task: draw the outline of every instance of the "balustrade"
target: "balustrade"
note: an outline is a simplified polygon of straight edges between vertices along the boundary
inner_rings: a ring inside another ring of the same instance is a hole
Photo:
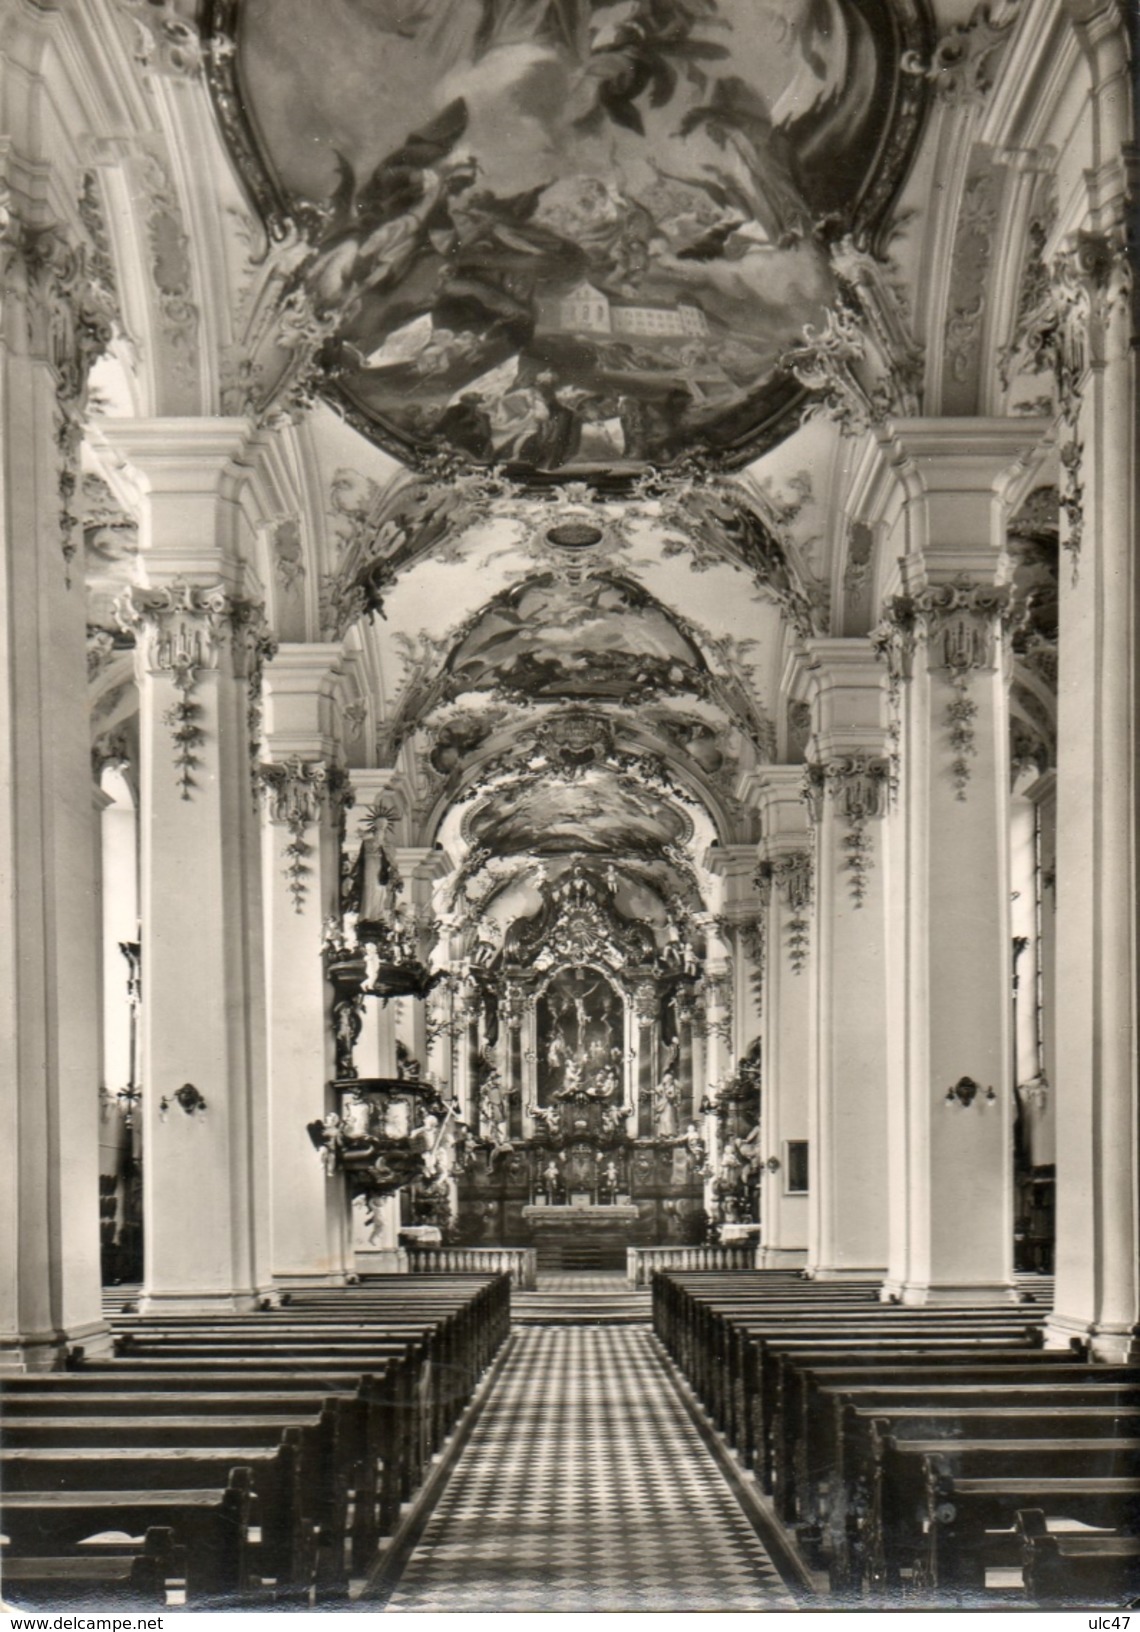
[[[650,1286],[653,1273],[658,1270],[707,1271],[732,1271],[752,1269],[755,1265],[756,1247],[755,1242],[743,1242],[726,1245],[676,1246],[627,1249],[627,1280],[634,1287]]]
[[[534,1248],[470,1247],[454,1246],[435,1248],[410,1248],[407,1254],[409,1272],[415,1274],[509,1274],[513,1285],[524,1290],[533,1290],[536,1285],[536,1254]]]

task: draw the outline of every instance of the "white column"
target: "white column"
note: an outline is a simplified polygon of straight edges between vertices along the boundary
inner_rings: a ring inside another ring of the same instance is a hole
[[[885,1273],[888,1250],[888,1190],[872,1176],[883,1167],[887,1141],[887,1084],[890,1037],[887,972],[886,814],[891,796],[892,774],[884,677],[865,640],[818,639],[807,642],[813,721],[805,786],[815,834],[816,943],[812,974],[810,1091],[815,1129],[812,1187],[818,1228],[808,1260],[809,1274],[820,1280]]]
[[[251,712],[269,642],[259,601],[243,592],[244,570],[229,551],[228,481],[247,434],[244,422],[204,420],[116,426],[116,441],[130,457],[149,500],[142,533],[149,587],[127,591],[118,607],[122,623],[134,630],[140,703],[142,984],[145,1265],[142,1308],[154,1310],[249,1308],[270,1280],[269,1167],[265,997],[259,820],[254,783]]]
[[[1056,1027],[1057,1239],[1055,1312],[1049,1326],[1051,1341],[1088,1340],[1099,1358],[1135,1360],[1140,1349],[1140,1137],[1137,1126],[1137,730],[1137,387],[1135,290],[1129,300],[1127,256],[1120,227],[1105,235],[1080,234],[1062,265],[1063,360],[1079,395],[1067,403],[1076,458],[1064,519],[1060,607],[1057,808],[1057,988],[1061,995]],[[1115,92],[1123,117],[1127,99],[1118,79]]]
[[[337,646],[284,646],[266,668],[265,761],[258,767],[264,793],[263,851],[270,1100],[270,1181],[272,1268],[274,1285],[342,1284],[345,1272],[346,1212],[342,1179],[327,1177],[305,1128],[338,1107],[328,1085],[335,1072],[330,1015],[331,995],[323,974],[322,925],[339,914],[341,797],[346,779],[337,766],[334,722]]]
[[[1012,1296],[1012,1053],[1010,992],[1009,729],[1004,629],[1009,605],[1004,544],[1009,480],[1033,438],[1033,429],[1014,422],[914,421],[893,428],[891,450],[906,483],[909,551],[902,562],[903,594],[890,600],[876,643],[887,658],[900,724],[899,887],[895,900],[900,939],[891,977],[901,1020],[902,1052],[891,1075],[889,1174],[892,1206],[890,1260],[883,1295],[914,1304],[965,1297],[1000,1301]]]
[[[415,922],[418,955],[427,966],[433,950],[434,942],[430,927],[433,916],[435,883],[451,870],[451,863],[444,851],[422,846],[396,848],[395,859],[404,884],[403,905]],[[400,1001],[406,1008],[408,1035],[404,1040],[411,1053],[420,1063],[425,1075],[430,1074],[428,1035],[428,999],[410,997]],[[434,1048],[430,1051],[439,1059],[439,1050]]]
[[[809,1106],[810,976],[813,905],[813,862],[803,790],[803,766],[772,766],[759,771],[757,779],[763,831],[758,874],[764,951],[763,988],[761,1146],[764,1168],[761,1184],[761,1244],[757,1262],[761,1268],[800,1266],[807,1262],[816,1137]],[[789,1195],[787,1187],[787,1142],[809,1141],[809,1192]]]
[[[347,818],[346,853],[351,861],[359,854],[372,820],[372,812],[379,807],[398,812],[402,806],[402,796],[397,775],[390,769],[351,769],[349,775],[353,802]],[[356,1068],[358,1076],[395,1078],[397,1073],[395,1004],[376,997],[366,997],[363,1002],[361,1034],[356,1049]],[[390,860],[395,861],[394,849],[388,844]]]
[[[92,809],[85,661],[85,602],[81,569],[72,573],[62,548],[75,540],[60,523],[74,469],[57,440],[57,415],[80,408],[80,393],[67,394],[68,381],[86,382],[86,362],[77,325],[87,292],[82,276],[66,283],[64,272],[82,270],[81,251],[68,251],[61,233],[26,234],[10,198],[12,213],[0,231],[0,548],[0,871],[0,1066],[4,1083],[0,1132],[0,1368],[51,1369],[73,1345],[95,1354],[110,1346],[101,1314],[98,1211],[100,1028],[97,824]],[[75,259],[53,266],[52,245]],[[12,176],[34,172],[12,163]]]
[[[1034,1146],[1034,1159],[1038,1166],[1056,1162],[1056,1035],[1058,1016],[1056,973],[1057,954],[1056,935],[1056,844],[1056,795],[1057,779],[1055,770],[1049,770],[1026,792],[1035,809],[1037,852],[1036,888],[1038,925],[1037,944],[1037,991],[1034,997],[1040,1008],[1040,1089],[1034,1109],[1036,1138]]]

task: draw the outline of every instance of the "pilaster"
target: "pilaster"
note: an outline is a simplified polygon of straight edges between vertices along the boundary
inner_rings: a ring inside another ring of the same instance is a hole
[[[760,921],[763,984],[761,1146],[761,1239],[757,1265],[770,1268],[804,1264],[808,1257],[815,1179],[813,1171],[817,1137],[809,1095],[809,1023],[814,903],[814,863],[803,791],[803,766],[770,766],[757,773],[756,782],[763,834],[756,877]],[[809,1142],[809,1192],[790,1194],[787,1187],[787,1143],[792,1140]]]
[[[265,908],[270,1138],[271,1258],[275,1285],[342,1284],[346,1270],[347,1216],[342,1183],[327,1177],[305,1129],[336,1108],[326,1086],[335,1074],[329,995],[322,964],[323,925],[339,915],[340,831],[347,781],[338,764],[333,713],[339,648],[331,645],[283,646],[266,669],[264,760],[257,768],[263,791],[263,893]]]
[[[908,495],[909,551],[902,562],[903,592],[891,600],[873,642],[885,660],[897,713],[900,754],[899,867],[891,899],[900,937],[891,980],[901,1026],[901,1058],[891,1072],[888,1167],[891,1201],[890,1261],[883,1296],[914,1304],[958,1298],[1012,1298],[1012,1071],[1009,880],[1009,738],[1006,633],[1011,608],[1004,553],[1006,497],[1033,430],[1011,423],[925,422],[895,427],[893,449]]]
[[[808,1263],[808,1272],[818,1279],[885,1272],[888,1248],[887,1187],[867,1181],[884,1164],[887,1145],[887,1087],[892,1036],[888,986],[888,814],[895,776],[884,675],[864,640],[814,639],[806,645],[813,729],[803,787],[815,838],[816,943],[811,986],[810,1090],[814,1125],[813,1213],[819,1224]]]
[[[1069,478],[1062,500],[1062,543],[1073,570],[1061,573],[1059,638],[1056,896],[1057,988],[1063,994],[1056,1021],[1057,1223],[1056,1296],[1048,1337],[1058,1344],[1085,1340],[1100,1359],[1135,1359],[1140,1349],[1140,1133],[1137,1122],[1137,880],[1135,843],[1140,786],[1137,752],[1137,514],[1137,291],[1125,244],[1124,219],[1106,233],[1078,233],[1056,265],[1057,324],[1056,365],[1070,437],[1062,456]],[[1106,219],[1130,207],[1127,195],[1101,207]]]
[[[122,625],[135,633],[140,707],[141,789],[141,902],[144,1005],[142,1025],[145,1237],[144,1310],[248,1308],[269,1278],[269,1134],[266,1083],[262,902],[251,739],[263,661],[271,649],[260,604],[232,591],[238,574],[219,548],[209,579],[191,581],[179,576],[125,592],[117,608]],[[193,492],[219,483],[219,464],[233,449],[210,447],[206,473],[196,464],[182,471]],[[150,567],[182,560],[182,540],[174,537],[171,550],[152,556]],[[161,516],[175,528],[177,506]],[[196,559],[204,558],[205,544],[193,542]]]
[[[15,199],[8,198],[0,219],[0,638],[0,970],[0,1064],[5,1084],[0,1136],[0,1368],[57,1369],[69,1348],[104,1353],[111,1343],[101,1312],[98,1213],[100,1027],[97,821],[92,812],[85,655],[85,604],[82,583],[71,571],[77,520],[72,510],[88,370],[110,336],[107,314],[86,272],[83,253],[55,226],[33,231],[20,222]]]

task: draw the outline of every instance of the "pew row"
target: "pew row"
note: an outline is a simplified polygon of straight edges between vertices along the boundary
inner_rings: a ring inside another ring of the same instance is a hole
[[[817,1285],[787,1271],[746,1273],[660,1272],[653,1281],[655,1333],[744,1469],[749,1470],[807,1570],[826,1573],[834,1593],[846,1601],[986,1603],[987,1572],[1029,1570],[1022,1591],[1060,1569],[1054,1560],[1071,1548],[1037,1540],[1034,1564],[1016,1514],[1040,1502],[1047,1534],[1094,1529],[1125,1579],[1138,1517],[1136,1480],[1140,1473],[1140,1369],[1090,1364],[1083,1355],[1041,1348],[1041,1305],[940,1305],[914,1309],[880,1303],[877,1284]]]
[[[121,1530],[137,1538],[136,1554],[144,1553],[146,1530],[166,1527],[187,1556],[186,1601],[246,1607],[332,1602],[345,1598],[351,1575],[365,1573],[383,1537],[390,1534],[509,1329],[509,1280],[506,1276],[399,1277],[350,1289],[295,1294],[286,1306],[249,1314],[157,1317],[120,1309],[111,1316],[117,1351],[110,1360],[79,1361],[66,1373],[0,1379],[0,1447],[6,1563],[32,1583],[36,1557],[61,1560],[42,1572],[49,1580],[83,1568],[95,1534]],[[104,1560],[102,1570],[129,1575],[129,1564]]]

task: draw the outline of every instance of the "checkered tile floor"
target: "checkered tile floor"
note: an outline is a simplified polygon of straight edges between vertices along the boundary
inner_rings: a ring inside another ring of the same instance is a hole
[[[387,1606],[391,1612],[454,1611],[606,1611],[791,1610],[796,1605],[672,1388],[664,1363],[646,1330],[623,1327],[518,1329],[486,1404]]]

